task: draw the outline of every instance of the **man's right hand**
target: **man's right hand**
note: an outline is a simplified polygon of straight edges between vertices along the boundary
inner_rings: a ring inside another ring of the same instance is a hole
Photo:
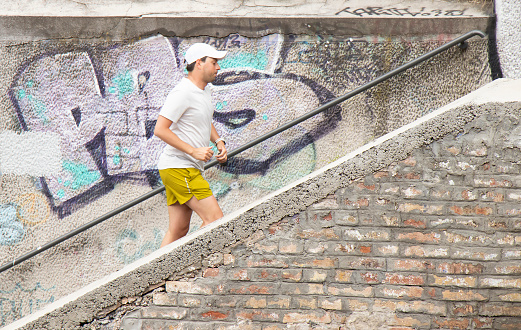
[[[198,160],[205,161],[205,162],[210,160],[212,157],[214,153],[211,147],[203,147],[199,148],[194,148],[193,153],[192,151],[191,156]]]

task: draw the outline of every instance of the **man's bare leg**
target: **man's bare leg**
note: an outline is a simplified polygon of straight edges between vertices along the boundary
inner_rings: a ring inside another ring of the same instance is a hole
[[[212,196],[199,200],[194,196],[187,202],[185,204],[199,215],[203,222],[202,227],[218,219],[223,217],[223,213],[215,197],[212,194]]]
[[[192,213],[192,209],[185,204],[179,204],[177,201],[176,203],[168,206],[169,220],[169,225],[167,233],[165,235],[160,247],[163,247],[184,236],[187,234],[190,226],[190,221]]]

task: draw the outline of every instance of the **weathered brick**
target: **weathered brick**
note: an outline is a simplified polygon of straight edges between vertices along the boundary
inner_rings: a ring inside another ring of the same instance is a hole
[[[400,233],[396,236],[398,240],[425,243],[438,243],[440,240],[441,236],[439,233],[435,232],[423,233],[425,232],[410,232],[406,233]]]
[[[153,301],[154,305],[161,306],[175,306],[177,305],[177,301],[176,296],[165,292],[154,292],[153,295]]]
[[[439,328],[446,329],[468,329],[471,323],[471,320],[466,318],[444,318],[442,319],[437,319],[433,320],[433,323],[437,325]]]
[[[382,214],[380,218],[381,218],[381,222],[386,226],[389,226],[396,227],[400,226],[400,219],[399,215],[392,215]]]
[[[345,199],[344,202],[345,207],[349,209],[360,209],[367,208],[369,205],[370,201],[368,197],[364,197],[354,198],[350,197]]]
[[[276,283],[264,282],[266,283],[259,282],[252,284],[248,283],[248,284],[244,283],[228,284],[229,287],[227,291],[232,294],[274,294],[278,293],[278,286]]]
[[[240,321],[243,320],[259,321],[268,322],[280,322],[281,316],[278,311],[271,310],[267,311],[253,310],[246,310],[242,311],[236,311],[236,319]],[[242,325],[241,328],[242,330]]]
[[[420,204],[414,203],[400,203],[398,206],[398,211],[408,213],[432,214],[436,214],[439,215],[443,214],[444,210],[444,205],[436,204],[430,204],[424,203]]]
[[[389,300],[375,299],[373,306],[373,311],[381,312],[384,311],[398,312],[411,313],[421,313],[437,315],[446,315],[447,313],[445,304],[433,303],[425,301],[410,301],[400,300],[402,301]]]
[[[452,192],[451,190],[444,187],[436,187],[431,190],[430,196],[432,199],[439,200],[450,200],[452,197]]]
[[[180,329],[174,328],[169,327],[168,330],[189,330],[187,329],[194,330],[207,330],[209,326],[207,322],[206,322],[200,325],[193,325],[193,323],[189,323],[191,324],[185,328]],[[236,325],[218,323],[217,322],[212,329],[217,330],[235,330],[237,329]],[[241,324],[241,330],[263,330],[262,325],[249,323],[250,324]],[[164,328],[150,328],[153,329],[160,329],[162,330]],[[249,314],[253,314],[257,312],[253,312]],[[242,318],[238,321],[243,321]]]
[[[268,267],[285,268],[289,267],[289,261],[288,257],[284,256],[252,255],[246,259],[245,267]]]
[[[278,246],[277,242],[271,241],[263,241],[259,242],[256,242],[254,246],[253,251],[257,253],[276,253],[278,250]]]
[[[314,297],[296,296],[298,297],[293,298],[293,303],[294,309],[316,309],[317,307],[317,299]]]
[[[484,268],[483,264],[464,263],[446,262],[438,264],[436,269],[438,273],[453,274],[481,274]]]
[[[324,294],[324,284],[304,283],[294,283],[296,284],[288,283],[281,283],[280,287],[279,292],[286,295],[291,295],[295,294],[299,295],[301,294],[303,295]]]
[[[351,281],[351,277],[353,273],[353,271],[351,270],[347,270],[337,269],[335,272],[335,281],[344,283],[349,282]]]
[[[478,191],[474,189],[458,189],[457,187],[454,191],[454,200],[474,201],[478,199]]]
[[[323,228],[331,227],[334,225],[333,216],[333,214],[331,210],[327,210],[329,211],[319,211],[309,212],[308,220],[312,225],[316,226],[325,227]]]
[[[166,291],[169,292],[181,293],[196,294],[214,294],[211,286],[204,284],[197,284],[193,282],[183,281],[166,281]]]
[[[267,307],[267,301],[266,297],[262,297],[250,296],[250,297],[245,303],[245,307],[248,308],[252,308],[256,309],[259,308],[263,308]]]
[[[331,284],[327,286],[327,293],[331,295],[338,296],[366,297],[371,297],[374,295],[373,291],[373,287],[369,286],[351,285],[345,285]]]
[[[478,311],[477,306],[476,304],[462,303],[457,302],[450,306],[450,314],[454,315],[455,316],[464,316],[477,315]]]
[[[202,306],[203,302],[203,298],[199,295],[181,295],[181,293],[178,297],[178,302],[180,306],[187,307],[192,307],[190,308],[198,307]]]
[[[507,245],[513,246],[519,244],[517,243],[521,241],[521,236],[503,233],[498,232],[495,236],[498,245],[502,246]]]
[[[303,239],[315,238],[322,239],[338,239],[340,238],[340,234],[335,231],[337,230],[330,228],[325,228],[320,230],[310,229],[301,230],[301,229],[297,230],[296,236]]]
[[[249,281],[250,279],[249,275],[248,274],[248,269],[241,269],[233,268],[228,271],[228,279],[234,280],[245,281]]]
[[[328,251],[331,255],[333,251],[334,254],[343,255],[361,255],[366,254],[371,252],[372,247],[371,243],[360,243],[340,242],[336,243],[330,242],[328,245]]]
[[[424,289],[420,287],[414,286],[386,286],[382,287],[378,287],[375,292],[375,296],[380,297],[386,298],[401,299],[403,298],[408,299],[418,299],[422,297]]]
[[[287,309],[290,307],[291,299],[289,296],[282,296],[278,295],[276,296],[267,296],[267,307],[270,308]]]
[[[291,261],[292,266],[299,267],[304,268],[302,267],[319,268],[333,268],[335,267],[337,263],[337,259],[335,258],[318,258],[300,257],[302,258],[293,259],[292,263]]]
[[[283,317],[283,323],[307,323],[312,322],[322,324],[327,324],[331,323],[331,318],[329,312],[311,312],[305,313],[292,312],[286,313]]]
[[[430,324],[430,318],[425,315],[404,316],[400,315],[400,316],[395,314],[393,318],[389,319],[389,325],[394,327],[388,329],[391,330],[409,330],[429,328]]]
[[[521,266],[519,263],[515,262],[516,263],[508,262],[500,262],[502,263],[497,263],[493,265],[494,267],[494,272],[498,274],[511,275],[521,275]]]
[[[304,282],[312,282],[317,283],[324,282],[328,276],[328,272],[324,270],[308,269],[304,269],[302,273],[303,275],[302,277]]]
[[[492,292],[496,295],[495,299],[491,297],[491,300],[497,301],[514,302],[521,302],[521,292],[515,292],[499,290],[495,290]]]
[[[341,268],[354,269],[366,269],[385,270],[386,266],[386,260],[382,258],[375,258],[353,257],[339,257],[339,262],[338,266]]]
[[[299,254],[303,252],[303,246],[300,240],[280,240],[279,243],[279,251],[280,253],[291,254],[295,254],[299,253]]]
[[[353,226],[358,224],[358,216],[357,211],[339,210],[335,210],[333,219],[336,225],[347,226]]]
[[[344,231],[344,238],[348,240],[367,241],[384,241],[389,240],[390,232],[380,229],[381,230],[361,229],[349,229]]]
[[[286,269],[281,272],[281,278],[297,282],[301,281],[302,277],[302,270],[298,269]]]
[[[503,249],[502,252],[502,258],[505,259],[521,259],[521,249]]]
[[[219,275],[219,268],[206,268],[203,273],[203,277],[218,277]]]
[[[414,246],[410,246],[404,249],[404,255],[409,257],[413,256],[418,257],[424,257],[433,258],[448,257],[449,253],[449,249],[444,247],[436,246],[421,246],[418,245]]]
[[[473,276],[445,276],[429,275],[429,282],[434,285],[441,286],[446,286],[467,287],[475,287],[477,283],[477,277]]]
[[[481,234],[473,232],[445,232],[445,238],[449,244],[472,244],[483,245],[487,246],[493,243],[493,238],[485,234]]]
[[[512,181],[500,178],[486,177],[475,177],[474,180],[474,185],[477,187],[511,187],[513,186]]]
[[[399,273],[386,273],[385,276],[383,283],[386,283],[396,285],[423,285],[425,282],[425,275],[421,275],[411,274],[407,275]]]
[[[211,296],[205,296],[205,298],[207,306],[212,307],[219,307],[217,308],[227,307],[232,308],[237,306],[238,304],[238,296],[230,295],[213,295]],[[187,300],[195,297],[186,296]],[[185,297],[180,296],[180,300],[183,299],[183,302]]]
[[[486,216],[490,215],[494,213],[494,209],[492,208],[493,207],[473,205],[475,206],[467,205],[463,206],[457,205],[453,205],[448,208],[451,214],[458,215],[481,215]]]
[[[492,278],[490,277],[482,277],[484,278],[480,278],[480,286],[483,287],[510,288],[514,288],[518,289],[521,288],[521,278],[501,277],[496,277]]]
[[[521,190],[509,190],[507,194],[507,200],[512,201],[517,201],[515,202],[521,201]]]
[[[384,243],[384,244],[380,243],[378,244],[374,244],[373,247],[373,255],[378,256],[395,256],[399,255],[399,246],[397,245]]]
[[[442,299],[446,300],[455,301],[483,301],[488,299],[488,294],[483,291],[476,291],[468,289],[463,290],[442,290]]]
[[[521,305],[510,305],[500,304],[502,305],[496,304],[489,303],[483,304],[480,308],[479,315],[486,316],[510,316],[521,317]]]
[[[480,248],[474,247],[470,247],[466,246],[465,248],[455,248],[451,250],[452,252],[451,257],[455,259],[467,259],[472,260],[491,261],[495,261],[501,259],[501,249],[490,248],[478,247]]]
[[[404,220],[403,224],[407,227],[422,228],[426,228],[426,223],[424,220],[420,219],[409,218],[405,220]]]
[[[503,191],[480,190],[479,193],[480,199],[483,201],[488,201],[493,202],[500,203],[505,201],[505,195]]]
[[[235,262],[235,256],[234,256],[231,254],[224,254],[223,257],[223,261],[224,265],[233,265]]]
[[[374,272],[360,272],[359,275],[362,284],[371,284],[380,283],[381,281],[379,274]]]
[[[329,245],[325,242],[315,241],[306,241],[305,244],[305,250],[307,253],[316,254],[321,254],[325,252],[328,246]]]
[[[405,187],[401,189],[401,192],[402,196],[406,199],[422,199],[428,196],[428,191],[425,187],[415,186],[410,186],[406,188]]]
[[[388,271],[418,271],[422,272],[436,268],[432,262],[428,260],[414,259],[396,259],[394,260],[389,260],[388,265],[389,263]]]
[[[183,319],[188,315],[189,309],[184,308],[164,307],[149,306],[144,308],[140,310],[142,319],[143,318],[166,319],[180,320]]]
[[[343,310],[342,305],[343,307],[342,301],[341,299],[331,298],[320,298],[318,306],[321,308],[327,310]]]
[[[494,319],[495,318],[476,317],[472,319],[472,321],[473,327],[476,329],[493,329]]]
[[[492,318],[494,319],[493,329],[498,330],[517,330],[521,329],[521,320],[517,317],[496,317]]]
[[[347,309],[353,312],[360,311],[365,311],[369,310],[370,303],[369,300],[355,299],[347,299],[345,300],[346,308]]]
[[[272,281],[277,280],[282,277],[281,276],[281,269],[273,268],[256,269],[252,268],[253,269],[249,269],[248,274],[249,275],[251,280],[256,281]]]

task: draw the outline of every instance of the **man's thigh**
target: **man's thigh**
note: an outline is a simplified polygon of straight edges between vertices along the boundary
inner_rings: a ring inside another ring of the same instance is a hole
[[[223,215],[222,211],[215,197],[213,195],[200,200],[199,200],[194,196],[186,203],[189,207],[199,215],[203,221],[203,225],[207,224],[222,217]]]

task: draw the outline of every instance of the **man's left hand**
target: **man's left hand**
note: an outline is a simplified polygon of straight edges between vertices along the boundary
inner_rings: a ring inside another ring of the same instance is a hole
[[[217,156],[216,154],[216,158],[219,162],[220,163],[225,163],[227,160],[227,151],[224,142],[221,141],[217,143],[217,148],[219,152]]]

